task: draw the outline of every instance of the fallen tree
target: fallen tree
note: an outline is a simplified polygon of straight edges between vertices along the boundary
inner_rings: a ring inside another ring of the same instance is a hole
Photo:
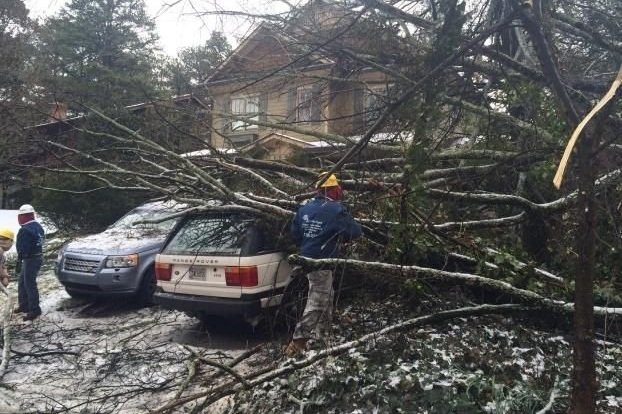
[[[567,313],[574,311],[567,299],[575,288],[567,275],[579,275],[584,321],[591,320],[589,299],[597,298],[597,315],[618,315],[622,300],[615,295],[601,296],[610,289],[619,289],[619,263],[622,244],[620,237],[620,153],[608,150],[615,142],[621,121],[614,108],[603,114],[596,129],[587,131],[592,146],[583,150],[581,175],[570,174],[559,193],[550,183],[565,138],[605,87],[619,63],[617,15],[602,3],[496,0],[471,6],[457,1],[431,1],[425,9],[417,2],[402,2],[399,6],[377,1],[351,2],[341,12],[340,26],[331,31],[320,30],[306,21],[293,25],[286,18],[298,19],[306,9],[293,9],[289,15],[262,16],[273,24],[274,35],[295,46],[284,64],[240,78],[237,92],[253,92],[264,81],[275,80],[288,84],[345,85],[378,101],[377,108],[359,108],[352,122],[368,117],[363,129],[355,135],[337,132],[328,127],[344,118],[317,119],[323,128],[315,128],[259,107],[259,113],[235,114],[206,100],[201,104],[213,116],[255,127],[267,133],[291,133],[320,141],[325,150],[306,157],[305,151],[287,160],[254,159],[248,147],[216,148],[198,136],[209,155],[187,155],[95,108],[82,108],[88,118],[106,126],[98,129],[60,122],[85,139],[74,146],[50,136],[39,141],[57,162],[52,166],[17,161],[13,165],[66,176],[89,176],[104,188],[174,199],[189,205],[189,211],[233,211],[285,221],[292,216],[300,201],[311,196],[320,170],[337,172],[347,193],[345,202],[365,229],[366,240],[359,253],[378,262],[323,262],[394,275],[415,275],[493,290],[528,304]],[[547,281],[547,294],[486,276],[459,270],[465,268],[480,267],[532,283],[532,273]],[[383,76],[387,96],[379,96],[362,75],[374,70]],[[295,65],[308,59],[329,63],[335,69],[321,75]],[[460,260],[458,271],[450,272],[431,264],[430,256]],[[582,350],[588,363],[592,338],[588,323]],[[209,133],[226,138],[229,132],[213,124]],[[350,42],[362,33],[374,33],[364,42]]]
[[[207,391],[189,395],[170,402],[153,411],[153,413],[166,413],[184,405],[200,399],[204,399],[199,407],[204,408],[229,395],[234,394],[242,389],[247,389],[259,386],[266,382],[277,378],[281,378],[293,372],[313,365],[329,357],[341,354],[365,344],[373,343],[393,332],[411,329],[432,323],[441,322],[454,318],[486,315],[491,314],[510,314],[518,312],[525,312],[531,308],[514,304],[505,304],[503,305],[483,305],[472,307],[460,308],[414,318],[395,325],[389,326],[378,331],[372,332],[357,339],[323,349],[299,360],[288,360],[283,366],[270,367],[246,374],[236,374],[234,380],[226,382]],[[225,371],[229,371],[228,367]]]
[[[571,315],[574,311],[574,304],[545,297],[535,292],[515,287],[507,282],[493,279],[474,274],[447,271],[413,265],[408,266],[386,263],[370,262],[348,259],[312,259],[297,255],[290,255],[287,260],[294,265],[300,265],[307,269],[345,268],[362,273],[385,275],[396,277],[445,282],[451,282],[458,285],[475,287],[490,290],[502,295],[506,295],[524,304],[545,308],[549,310]],[[609,316],[613,317],[622,314],[622,308],[597,307],[594,308],[595,314],[602,317]]]

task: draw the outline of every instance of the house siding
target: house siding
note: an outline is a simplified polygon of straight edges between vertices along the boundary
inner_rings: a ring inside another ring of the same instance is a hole
[[[308,135],[304,131],[348,135],[358,134],[365,126],[365,119],[361,117],[363,92],[369,85],[386,83],[386,76],[378,71],[363,71],[350,79],[341,81],[333,79],[340,76],[341,70],[335,63],[317,61],[313,64],[290,67],[291,61],[283,42],[278,40],[267,26],[260,26],[235,52],[232,56],[207,83],[214,105],[215,113],[212,118],[212,146],[223,148],[242,145],[241,140],[235,138],[253,133],[257,141],[275,132],[308,142],[321,140],[317,137]],[[250,130],[232,131],[226,127],[230,121],[217,113],[231,114],[230,102],[237,94],[250,96],[257,94],[264,98],[261,110],[266,112],[259,119],[276,125],[271,127],[259,126]],[[306,109],[312,113],[310,122],[299,122],[296,118],[296,89],[306,86],[312,89],[312,105]],[[300,148],[284,141],[278,149],[278,139],[262,143],[263,153],[262,157],[270,159],[287,158]],[[278,128],[279,123],[301,131]]]

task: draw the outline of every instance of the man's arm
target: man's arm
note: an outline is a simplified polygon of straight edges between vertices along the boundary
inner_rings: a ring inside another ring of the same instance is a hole
[[[344,209],[341,213],[339,219],[341,234],[343,238],[347,241],[359,238],[362,234],[362,230],[360,224],[356,222],[350,214]]]
[[[30,239],[31,237],[29,232],[22,227],[18,231],[16,239],[16,248],[18,256],[18,260],[22,259],[30,253],[31,240]]]

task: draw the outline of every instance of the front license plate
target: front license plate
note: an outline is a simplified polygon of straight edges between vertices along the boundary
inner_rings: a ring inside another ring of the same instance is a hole
[[[188,271],[189,278],[192,280],[206,281],[206,272],[205,268],[200,268],[190,267]]]

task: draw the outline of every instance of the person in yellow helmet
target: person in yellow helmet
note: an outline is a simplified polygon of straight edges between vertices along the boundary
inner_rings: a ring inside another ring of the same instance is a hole
[[[7,270],[6,263],[6,258],[4,252],[8,251],[12,247],[14,240],[15,236],[13,231],[10,229],[5,227],[0,229],[0,282],[4,287],[8,286],[9,282],[9,274]]]
[[[293,238],[300,246],[300,255],[306,257],[317,259],[339,257],[339,244],[341,240],[348,241],[360,237],[362,233],[360,226],[341,203],[343,192],[334,173],[327,177],[322,174],[316,184],[317,193],[314,198],[299,208],[292,222],[290,231]],[[310,271],[306,276],[309,282],[309,289],[306,307],[296,326],[292,339],[285,350],[286,356],[293,357],[305,351],[307,342],[312,337],[320,337],[330,325],[332,314],[332,304],[334,295],[333,286],[333,271],[328,269]]]

